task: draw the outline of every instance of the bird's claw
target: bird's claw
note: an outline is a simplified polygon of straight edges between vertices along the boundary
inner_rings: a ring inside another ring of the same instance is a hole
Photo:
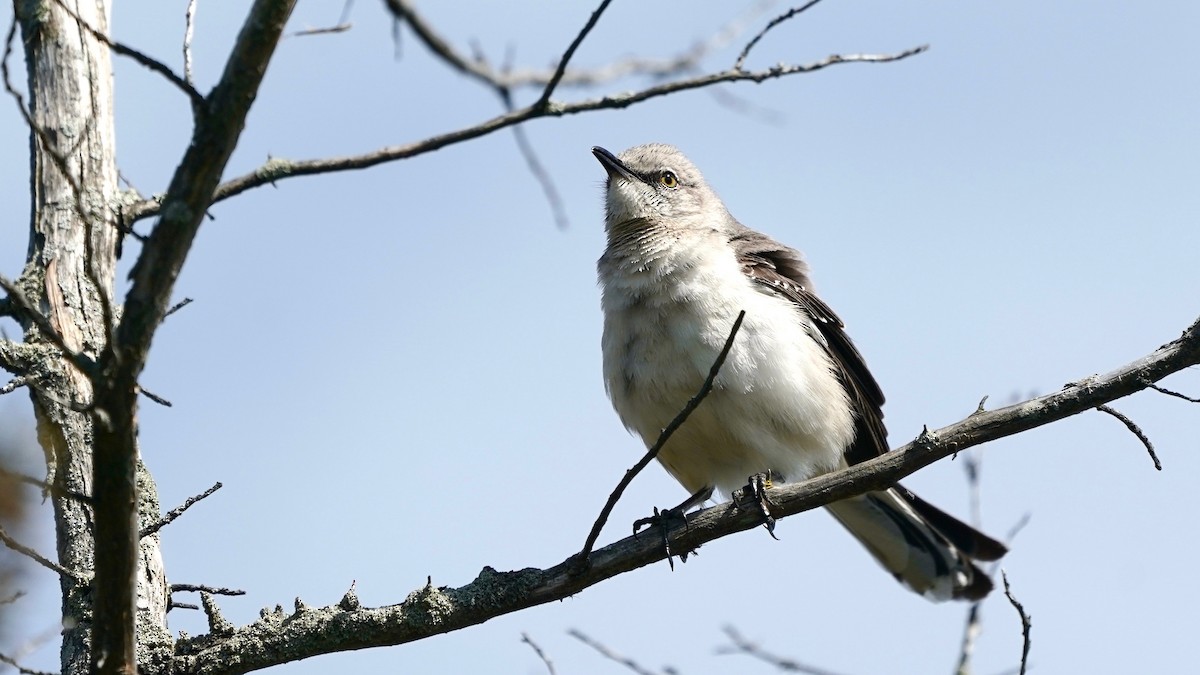
[[[654,515],[636,520],[633,524],[633,533],[636,538],[642,528],[658,525],[662,536],[662,542],[670,568],[674,570],[673,556],[677,555],[671,549],[669,538],[672,520],[677,519],[683,520],[685,532],[689,524],[686,515],[688,511],[708,500],[714,491],[712,487],[704,487],[693,494],[683,502],[675,507],[661,510],[654,506]],[[682,562],[686,562],[689,552],[685,551],[677,554]]]
[[[735,503],[739,508],[752,508],[758,510],[769,533],[774,539],[779,540],[774,531],[776,521],[771,512],[769,499],[766,492],[772,485],[772,473],[768,471],[763,473],[758,473],[749,477],[747,485],[735,491],[732,496]]]

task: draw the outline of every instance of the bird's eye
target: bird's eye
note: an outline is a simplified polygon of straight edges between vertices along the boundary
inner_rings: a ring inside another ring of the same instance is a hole
[[[659,180],[660,184],[668,188],[674,188],[678,186],[678,180],[675,174],[670,171],[663,171],[660,175]]]

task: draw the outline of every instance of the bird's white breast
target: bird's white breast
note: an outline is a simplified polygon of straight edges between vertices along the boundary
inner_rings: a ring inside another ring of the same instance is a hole
[[[659,247],[644,246],[636,250],[609,249],[599,263],[605,320],[602,343],[605,382],[614,406],[625,425],[640,435],[648,447],[700,388],[741,310],[747,315],[710,394],[661,450],[659,461],[691,492],[709,485],[728,493],[744,484],[750,475],[770,470],[790,481],[800,480],[840,467],[843,451],[853,439],[854,422],[845,390],[833,371],[831,361],[811,320],[789,300],[760,287],[745,275],[728,245],[714,246],[707,238],[722,234],[688,232]]]

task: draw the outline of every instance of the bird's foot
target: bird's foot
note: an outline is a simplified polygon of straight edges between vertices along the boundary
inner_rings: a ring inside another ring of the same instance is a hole
[[[751,475],[746,486],[734,491],[732,498],[735,504],[740,508],[757,509],[763,518],[763,522],[772,538],[779,540],[774,531],[776,521],[771,513],[769,499],[767,495],[767,490],[772,487],[772,471]]]
[[[683,502],[673,508],[662,510],[655,506],[653,516],[638,519],[633,524],[633,533],[636,538],[642,528],[658,525],[667,559],[672,570],[674,569],[673,558],[676,554],[670,547],[669,535],[672,520],[682,520],[686,530],[688,523],[686,516],[687,512],[705,502],[712,496],[713,488],[706,486],[689,497]],[[689,552],[685,551],[678,554],[682,562],[686,562]]]

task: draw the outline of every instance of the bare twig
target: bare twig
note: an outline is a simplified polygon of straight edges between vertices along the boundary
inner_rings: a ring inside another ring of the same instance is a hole
[[[173,405],[170,401],[146,389],[142,386],[138,385],[138,391],[152,401],[164,407],[172,407]]]
[[[719,86],[706,90],[717,104],[739,114],[756,119],[760,122],[772,126],[783,126],[786,120],[786,115],[782,112],[758,105],[742,97],[736,95]]]
[[[747,639],[731,626],[726,626],[723,630],[732,642],[732,646],[717,649],[717,654],[743,654],[751,656],[771,665],[779,671],[803,673],[807,675],[837,675],[832,671],[802,663],[793,659],[778,656],[764,650],[755,643]]]
[[[976,601],[971,604],[967,613],[963,637],[960,647],[958,663],[955,671],[956,675],[971,675],[971,664],[974,648],[982,631],[981,613],[982,601]]]
[[[556,671],[552,662],[539,645],[532,640],[527,633],[522,632],[522,642],[529,645],[545,666],[550,675],[556,675]]]
[[[625,490],[635,477],[656,458],[662,448],[669,439],[696,409],[712,389],[716,378],[730,351],[745,316],[744,310],[739,313],[723,346],[713,363],[707,377],[698,391],[663,430],[654,444],[632,468],[626,471],[621,480],[611,494],[594,524],[578,557],[583,562],[591,552],[609,516]]]
[[[1146,383],[1147,387],[1166,395],[1174,397],[1193,403],[1200,403],[1200,398],[1194,398],[1158,385],[1153,383]]]
[[[192,85],[188,79],[182,78],[161,62],[119,42],[112,39],[85,21],[71,8],[62,0],[54,0],[58,5],[95,39],[108,47],[116,54],[130,58],[139,64],[159,74],[189,97],[194,107],[198,108],[204,105],[205,99]]]
[[[0,652],[0,663],[4,663],[17,670],[22,675],[59,675],[56,673],[52,673],[45,671],[36,670],[27,668],[21,665],[14,659]]]
[[[91,378],[94,371],[94,361],[89,357],[77,352],[67,345],[63,337],[46,316],[39,311],[27,297],[20,287],[0,274],[0,285],[8,294],[9,301],[20,310],[22,316],[37,326],[42,335],[61,351],[65,359],[75,367],[87,378]]]
[[[773,19],[757,34],[747,43],[737,58],[734,65],[734,69],[741,70],[750,52],[765,35],[771,30],[778,25],[807,10],[819,2],[821,0],[810,0],[810,1],[798,7],[791,9],[779,16]]]
[[[76,582],[82,584],[88,583],[89,578],[82,573],[70,570],[63,566],[46,558],[34,550],[21,544],[11,537],[4,528],[0,525],[0,542],[4,543],[8,548],[33,560],[44,567]]]
[[[602,0],[600,4],[566,50],[559,62],[554,72],[538,100],[532,107],[537,111],[548,107],[553,93],[562,79],[564,74],[571,59],[578,48],[597,23],[603,13],[611,2],[611,0]]]
[[[185,297],[183,300],[170,307],[164,314],[164,319],[185,307],[194,301],[192,298]]]
[[[347,32],[352,29],[352,24],[348,23],[343,23],[332,26],[318,28],[302,29],[289,34],[289,37],[300,37],[320,35],[335,34]]]
[[[814,72],[831,66],[848,63],[882,63],[902,60],[926,51],[928,46],[920,46],[892,54],[866,54],[832,55],[812,63],[792,65],[783,64],[759,71],[743,71],[732,69],[649,87],[638,91],[569,103],[555,103],[539,109],[532,105],[506,113],[472,126],[405,145],[388,147],[361,155],[294,161],[274,158],[255,170],[217,186],[212,195],[211,203],[219,202],[251,189],[275,183],[286,178],[362,169],[427,153],[451,145],[480,137],[533,119],[562,116],[598,110],[622,109],[648,100],[680,92],[707,87],[715,84],[747,81],[758,82],[797,74]],[[157,215],[163,210],[163,204],[154,198],[132,204],[127,212],[129,223]]]
[[[223,487],[222,483],[218,482],[205,491],[199,494],[189,498],[181,505],[171,510],[155,523],[143,528],[139,533],[139,538],[143,538],[151,535],[157,532],[183,514],[185,511],[198,502],[208,497]]]
[[[28,485],[39,488],[44,491],[48,492],[57,497],[62,497],[75,500],[86,504],[90,504],[92,500],[89,496],[70,490],[64,488],[56,484],[51,483],[17,472],[0,467],[0,476]]]
[[[0,598],[0,605],[5,605],[14,604],[27,594],[25,591],[17,590],[19,591],[14,592],[11,596]]]
[[[184,73],[183,80],[188,86],[194,88],[194,82],[192,68],[192,43],[194,32],[195,13],[197,5],[197,0],[188,0],[185,12],[185,31],[182,48]]]
[[[213,587],[205,585],[189,584],[170,584],[170,593],[183,592],[202,592],[215,595],[236,596],[246,595],[246,591],[238,589],[233,589],[221,587]]]
[[[1031,618],[1026,612],[1022,604],[1012,595],[1008,579],[1006,574],[1002,569],[1001,573],[1005,594],[1010,603],[1017,612],[1020,618],[1022,629],[1023,643],[1019,671],[1020,675],[1025,675],[1027,668],[1027,664],[1030,647]]]
[[[1015,538],[1029,523],[1031,519],[1031,514],[1026,511],[1006,533],[1004,541],[1007,544],[1011,543]]]
[[[1095,408],[1099,411],[1104,412],[1115,417],[1119,420],[1142,442],[1153,462],[1155,469],[1161,471],[1162,465],[1149,438],[1140,427],[1127,416],[1107,405],[1100,405]]]
[[[601,643],[591,638],[577,629],[571,629],[567,631],[569,635],[577,639],[593,649],[603,656],[620,664],[639,675],[656,675],[651,671],[644,668],[631,658],[623,656],[610,649]]]
[[[622,59],[601,67],[584,69],[571,67],[562,74],[558,87],[592,87],[629,76],[641,76],[658,79],[695,71],[704,57],[726,46],[743,31],[747,22],[775,4],[775,0],[761,0],[706,39],[698,41],[690,48],[673,57],[658,59],[634,57]],[[493,88],[503,87],[513,90],[532,87],[544,89],[555,73],[548,69],[525,69],[496,72],[489,67],[485,60],[469,57],[460,53],[426,21],[407,0],[385,0],[396,21],[406,22],[416,35],[431,51],[454,69]]]
[[[564,205],[555,185],[539,160],[533,147],[527,136],[523,124],[512,127],[513,134],[519,149],[530,171],[540,185],[549,204],[558,229],[563,230],[568,228],[569,224]],[[508,88],[501,88],[498,93],[507,111],[511,112],[513,108],[511,93]]]
[[[7,383],[2,387],[0,387],[0,395],[8,394],[28,384],[28,380],[26,376],[15,376]]]

